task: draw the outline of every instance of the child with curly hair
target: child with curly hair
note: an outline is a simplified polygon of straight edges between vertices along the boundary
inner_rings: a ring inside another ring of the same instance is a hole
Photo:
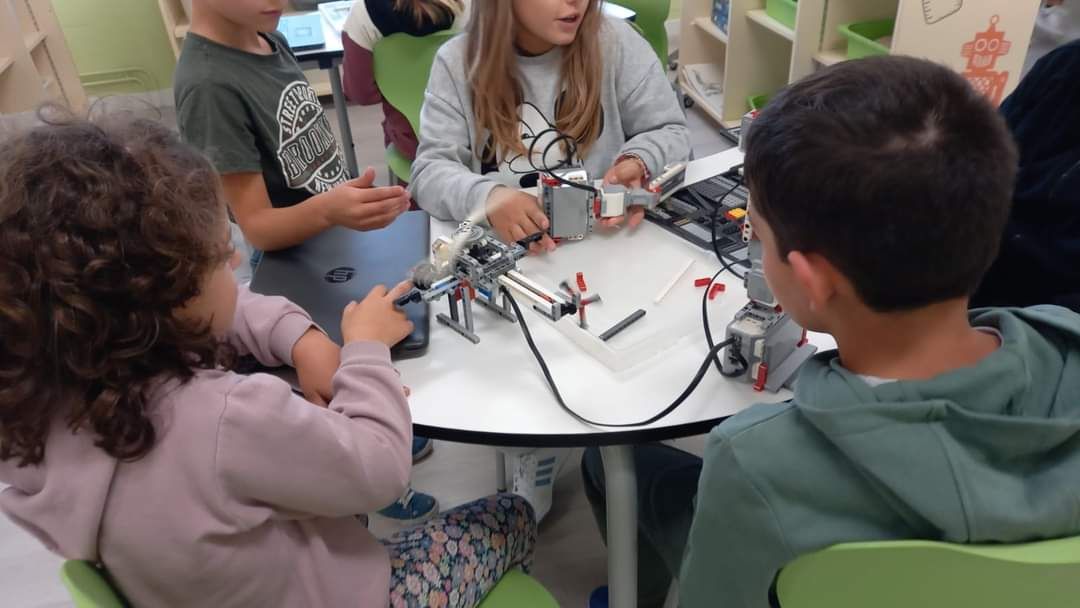
[[[392,301],[410,286],[378,287],[343,312],[344,348],[338,349],[301,309],[282,298],[258,296],[236,285],[231,270],[228,222],[219,179],[208,161],[156,122],[132,120],[100,124],[47,117],[46,124],[0,143],[0,386],[0,483],[11,485],[0,494],[0,510],[59,555],[102,565],[128,600],[137,606],[365,605],[475,605],[509,567],[529,565],[535,534],[534,513],[520,497],[496,496],[476,501],[380,543],[356,517],[393,501],[408,486],[412,432],[406,390],[390,362],[389,347],[410,333],[411,324]],[[310,402],[293,393],[286,382],[268,374],[240,375],[228,369],[238,354],[251,354],[266,366],[294,365]]]

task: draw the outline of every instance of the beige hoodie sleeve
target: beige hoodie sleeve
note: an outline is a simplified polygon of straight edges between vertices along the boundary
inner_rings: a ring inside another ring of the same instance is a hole
[[[293,394],[286,383],[267,375],[252,375],[237,384],[228,394],[218,433],[216,464],[227,502],[237,501],[250,506],[269,506],[285,517],[338,517],[375,511],[395,501],[407,487],[411,465],[411,418],[403,387],[385,345],[371,342],[349,343],[341,352],[341,365],[333,379],[334,397],[328,408],[318,407]]]
[[[309,315],[301,308],[283,297],[258,295],[252,292],[245,286],[239,286],[237,303],[232,330],[227,340],[243,355],[252,354],[263,366],[274,367],[285,365],[293,366],[292,350],[298,340],[307,330],[315,325]]]

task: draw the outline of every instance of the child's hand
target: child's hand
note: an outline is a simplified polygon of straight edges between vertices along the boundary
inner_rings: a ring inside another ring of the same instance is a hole
[[[625,157],[608,170],[604,177],[604,182],[610,184],[619,184],[629,188],[642,188],[646,172],[646,168],[643,162],[635,157]],[[643,206],[632,206],[627,210],[628,226],[633,228],[640,224],[644,218],[645,210]],[[600,224],[605,227],[616,227],[623,222],[624,216],[601,219]]]
[[[325,407],[332,398],[332,379],[340,364],[340,347],[332,341],[321,331],[313,327],[306,332],[294,345],[292,353],[294,366],[297,372],[300,387],[306,399],[317,405]]]
[[[503,242],[513,243],[541,231],[546,231],[549,226],[548,220],[540,208],[537,197],[523,192],[513,191],[505,193],[501,192],[489,198],[486,212],[489,223]],[[530,252],[534,254],[553,251],[557,245],[546,233],[540,241],[530,244]]]
[[[342,333],[345,344],[358,341],[377,341],[391,347],[398,343],[413,331],[413,323],[407,319],[405,313],[394,305],[394,301],[409,291],[413,285],[407,281],[399,284],[388,292],[384,286],[375,286],[363,301],[350,303],[344,310],[342,321]]]
[[[408,210],[410,203],[409,196],[401,186],[381,187],[372,187],[376,173],[369,167],[360,177],[347,181],[320,195],[326,221],[331,225],[340,226],[363,231],[376,230],[387,226],[402,213]]]

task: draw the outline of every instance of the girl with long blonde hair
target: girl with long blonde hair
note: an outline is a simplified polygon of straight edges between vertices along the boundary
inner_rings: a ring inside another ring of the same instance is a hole
[[[535,185],[540,171],[566,165],[583,166],[591,176],[630,186],[641,184],[668,164],[689,158],[689,135],[681,107],[654,51],[627,23],[603,16],[601,0],[474,0],[466,34],[449,42],[439,51],[433,66],[422,112],[419,150],[411,172],[414,201],[434,216],[445,219],[486,218],[502,239],[516,240],[546,228],[548,223],[534,195],[518,191]],[[639,224],[644,211],[633,209],[628,223]],[[554,249],[554,243],[547,238],[536,248]]]
[[[440,219],[486,219],[502,239],[513,242],[549,227],[535,195],[522,190],[536,185],[539,172],[569,165],[584,167],[591,177],[637,187],[668,164],[689,158],[689,135],[681,107],[653,49],[628,23],[604,17],[600,0],[474,0],[466,33],[444,44],[434,61],[422,110],[419,149],[412,170],[411,190],[417,204]],[[549,509],[563,451],[547,450],[512,454],[512,491],[528,499],[541,519]],[[631,210],[628,225],[635,226],[644,217],[642,209]],[[556,244],[546,237],[533,248],[552,250]]]

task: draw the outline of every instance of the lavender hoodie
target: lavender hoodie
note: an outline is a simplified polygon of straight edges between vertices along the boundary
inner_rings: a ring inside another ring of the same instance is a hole
[[[64,558],[103,562],[129,601],[137,606],[387,606],[390,562],[382,546],[354,516],[389,505],[405,490],[410,472],[411,421],[401,382],[392,366],[386,345],[360,341],[345,346],[333,383],[334,397],[328,409],[318,407],[293,394],[288,383],[264,373],[246,376],[224,371],[201,371],[187,384],[172,383],[158,392],[151,406],[159,440],[148,454],[135,462],[119,462],[94,445],[92,432],[71,433],[58,421],[48,437],[45,460],[39,465],[19,469],[14,461],[0,462],[0,482],[12,485],[0,494],[0,510]],[[251,353],[264,365],[292,364],[291,348],[312,323],[309,315],[283,298],[259,296],[241,289],[231,341],[244,353]]]

